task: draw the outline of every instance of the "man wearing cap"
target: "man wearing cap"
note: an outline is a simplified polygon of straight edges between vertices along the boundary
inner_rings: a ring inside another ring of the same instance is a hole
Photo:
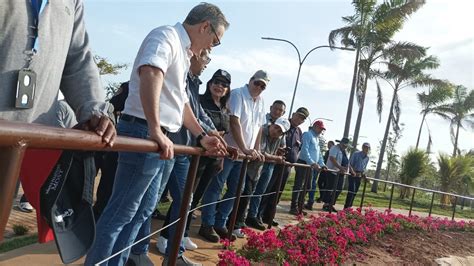
[[[252,160],[264,160],[264,156],[260,152],[260,146],[261,126],[265,124],[264,104],[263,99],[260,95],[266,88],[270,80],[266,71],[258,70],[250,79],[248,84],[240,88],[232,90],[228,105],[230,116],[230,134],[225,135],[225,140],[229,145],[237,147],[245,154],[251,156]],[[234,161],[225,157],[223,171],[213,178],[203,196],[202,203],[204,205],[218,201],[226,182],[227,184],[227,190],[223,198],[228,200],[220,203],[216,209],[216,204],[207,205],[201,209],[202,224],[199,233],[203,237],[212,242],[218,241],[217,235],[221,238],[225,238],[228,234],[226,226],[226,222],[233,207],[233,199],[229,199],[236,195],[242,161],[238,160]]]
[[[318,171],[323,168],[326,168],[320,149],[319,140],[320,135],[326,128],[321,120],[316,120],[313,124],[309,130],[303,134],[301,151],[297,163],[308,164],[314,169]],[[295,182],[293,188],[292,198],[289,213],[295,215],[300,215],[298,208],[297,208],[299,196],[304,185],[306,174],[306,168],[298,167],[297,166],[295,176]]]
[[[335,141],[340,143],[333,146],[329,151],[329,158],[327,164],[327,168],[334,171],[327,173],[326,180],[325,191],[323,198],[323,210],[330,212],[332,211],[334,212],[338,211],[334,208],[335,201],[336,203],[338,197],[342,190],[344,180],[344,176],[347,172],[348,168],[348,160],[346,152],[346,148],[348,147],[350,142],[348,138],[345,137],[340,140]],[[333,193],[336,188],[335,194]]]
[[[349,162],[350,170],[351,174],[348,178],[349,183],[348,192],[345,203],[344,208],[348,208],[352,207],[354,199],[358,191],[361,182],[361,178],[365,178],[365,173],[366,169],[369,159],[368,153],[370,152],[370,144],[366,142],[362,146],[362,151],[358,151],[353,154]]]
[[[274,167],[274,162],[266,163],[257,160],[249,162],[247,169],[245,185],[244,191],[242,195],[257,195],[251,198],[247,197],[240,198],[240,200],[237,216],[237,222],[234,232],[238,238],[244,236],[240,228],[244,227],[247,225],[260,230],[266,229],[260,217],[257,217],[257,213],[260,202],[261,196],[257,196],[264,193],[270,180]],[[267,124],[263,126],[260,144],[260,149],[266,160],[270,160],[279,162],[283,162],[283,157],[276,155],[281,142],[284,139],[283,134],[290,129],[290,123],[286,118],[280,117],[272,124]],[[245,220],[245,213],[250,201],[250,205],[247,217]]]
[[[286,144],[285,151],[285,162],[295,163],[298,159],[301,147],[302,137],[303,134],[299,126],[303,123],[309,115],[309,111],[304,107],[299,107],[292,115],[290,120],[290,128],[286,134],[285,140]],[[281,164],[277,164],[274,169],[271,179],[264,194],[280,191],[283,191],[291,170],[291,166],[286,166]],[[257,217],[261,217],[263,222],[269,223],[274,211],[276,207],[274,204],[276,196],[278,202],[282,193],[276,193],[262,197],[258,211]],[[279,186],[278,180],[282,171],[283,171],[281,186]],[[277,225],[277,221],[272,221],[273,225]]]

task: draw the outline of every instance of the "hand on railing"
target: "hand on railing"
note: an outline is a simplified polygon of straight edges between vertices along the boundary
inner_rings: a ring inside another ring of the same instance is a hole
[[[221,137],[212,136],[206,135],[201,138],[200,143],[202,147],[206,150],[204,154],[207,156],[225,156],[227,153],[225,142],[221,142],[223,141]]]
[[[103,115],[93,114],[91,119],[82,123],[78,124],[78,129],[86,130],[95,132],[97,134],[102,137],[102,140],[107,146],[112,147],[114,143],[115,139],[117,135],[114,124],[107,115]]]
[[[158,145],[159,147],[160,159],[165,160],[166,160],[170,159],[174,157],[174,143],[159,129],[154,135],[150,130],[150,138],[155,141]]]

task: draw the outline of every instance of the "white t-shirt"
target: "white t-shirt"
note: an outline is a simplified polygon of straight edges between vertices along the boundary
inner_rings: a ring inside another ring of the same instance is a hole
[[[265,115],[263,98],[260,96],[254,101],[249,91],[248,85],[243,86],[245,87],[238,88],[231,91],[231,93],[228,104],[230,114],[239,118],[242,129],[243,139],[247,148],[252,149],[254,148],[257,136],[261,126],[265,124],[266,120]],[[231,132],[224,137],[227,143],[232,146],[238,147]]]
[[[342,161],[343,154],[339,145],[333,145],[329,151],[329,157],[334,157],[339,165],[341,165]],[[328,158],[326,165],[329,168],[327,169],[334,170],[339,171],[339,170],[336,166],[331,160],[332,159]],[[331,173],[335,175],[337,173]]]
[[[190,59],[193,53],[190,51],[191,41],[181,22],[174,26],[162,26],[155,29],[150,32],[143,41],[135,60],[131,75],[129,86],[129,95],[126,101],[123,113],[141,118],[146,119],[141,102],[139,86],[140,82],[138,70],[141,66],[148,65],[160,68],[164,74],[164,81],[159,101],[160,115],[160,125],[170,132],[177,132],[181,127],[183,123],[183,112],[185,103],[189,101],[185,88],[187,75],[190,65]]]

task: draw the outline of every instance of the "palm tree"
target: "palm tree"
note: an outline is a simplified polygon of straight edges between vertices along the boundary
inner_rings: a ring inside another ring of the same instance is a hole
[[[421,114],[422,114],[422,118],[419,130],[416,144],[415,148],[418,149],[421,134],[423,125],[425,121],[426,116],[434,111],[436,107],[444,102],[452,96],[452,85],[450,84],[447,86],[437,86],[429,90],[428,93],[424,92],[417,94],[418,101],[422,107]]]
[[[423,174],[427,170],[429,163],[429,159],[427,154],[423,151],[415,149],[410,149],[402,158],[402,163],[400,176],[401,184],[412,185],[415,179]],[[403,199],[408,195],[409,189],[404,187],[400,188],[400,198]]]
[[[440,180],[441,191],[446,192],[462,194],[469,194],[469,191],[473,189],[474,169],[474,157],[468,154],[466,155],[461,155],[457,157],[450,157],[441,153],[438,158],[438,167],[439,165],[438,176]],[[442,195],[441,200],[441,204],[447,205],[451,203],[450,197],[447,195]]]
[[[450,121],[450,126],[451,138],[453,142],[454,147],[452,156],[456,158],[456,155],[460,153],[458,146],[459,145],[458,141],[460,128],[464,128],[464,124],[468,124],[472,128],[474,128],[474,90],[468,91],[468,89],[461,85],[457,85],[459,86],[455,86],[454,91],[453,101],[450,103],[441,105],[436,107],[432,112]]]
[[[393,45],[394,49],[389,49],[386,54],[388,61],[383,63],[387,66],[387,71],[383,72],[375,70],[371,73],[378,79],[384,79],[392,87],[393,91],[392,99],[383,140],[375,174],[376,179],[380,178],[380,173],[391,123],[396,132],[399,128],[399,119],[401,111],[400,106],[400,101],[397,93],[404,88],[409,87],[432,86],[437,86],[445,83],[444,81],[433,78],[422,71],[439,67],[438,59],[433,56],[426,56],[426,48],[419,46],[413,44],[411,49],[407,50],[397,50],[398,45]],[[377,188],[378,182],[375,181],[372,187],[372,192],[377,192]],[[381,92],[380,86],[377,79],[377,87],[379,92]],[[379,102],[381,98],[379,95]]]
[[[383,49],[384,44],[388,43],[393,35],[400,29],[408,16],[420,8],[424,3],[424,1],[415,0],[403,1],[396,0],[386,1],[375,7],[376,1],[372,0],[354,0],[353,5],[355,9],[355,15],[343,17],[343,21],[348,25],[330,32],[329,39],[329,44],[333,46],[337,38],[340,38],[342,45],[356,49],[356,55],[350,95],[345,123],[344,136],[348,138],[350,126],[354,99],[356,88],[358,92],[359,113],[355,131],[353,146],[356,147],[359,133],[364,104],[367,79],[364,73],[368,73],[371,64],[380,56],[379,52]]]

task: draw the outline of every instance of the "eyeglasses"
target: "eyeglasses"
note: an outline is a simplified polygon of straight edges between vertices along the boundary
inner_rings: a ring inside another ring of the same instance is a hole
[[[258,86],[259,87],[263,90],[267,89],[266,88],[266,84],[264,82],[260,81],[255,81],[253,82],[254,86]]]
[[[212,45],[212,47],[215,47],[221,44],[220,40],[214,27],[211,22],[210,24],[211,30],[214,34],[217,39],[217,42],[214,42]]]
[[[221,85],[223,87],[227,88],[231,85],[229,83],[222,81],[218,80],[214,80],[212,83],[216,85]]]

